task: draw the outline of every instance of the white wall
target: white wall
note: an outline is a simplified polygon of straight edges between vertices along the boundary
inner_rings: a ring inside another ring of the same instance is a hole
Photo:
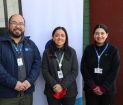
[[[66,28],[68,33],[69,40],[69,44],[76,50],[78,58],[79,64],[81,59],[83,46],[82,44],[83,40],[83,17],[83,0],[22,0],[22,8],[23,14],[25,18],[26,22],[26,30],[25,35],[27,35],[31,36],[31,38],[37,45],[42,56],[46,42],[51,38],[51,34],[54,28],[58,26],[62,26]],[[47,105],[46,98],[44,94],[43,95],[44,85],[44,81],[42,75],[41,77],[41,74],[36,83],[36,89],[34,93],[34,104],[32,105]],[[83,97],[82,96],[82,77],[80,71],[77,79],[78,83],[78,90],[79,92],[77,98]],[[81,103],[77,104],[79,105],[83,104]]]

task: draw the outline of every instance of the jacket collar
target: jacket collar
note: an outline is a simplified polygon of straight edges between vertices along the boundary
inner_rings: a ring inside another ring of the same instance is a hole
[[[5,34],[1,35],[0,36],[0,41],[11,41],[13,39],[9,36],[11,35],[7,32]],[[31,36],[24,36],[23,41],[28,40],[30,37]]]

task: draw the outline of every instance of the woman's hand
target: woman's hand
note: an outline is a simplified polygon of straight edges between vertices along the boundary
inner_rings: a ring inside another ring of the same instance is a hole
[[[53,88],[54,92],[58,93],[62,91],[63,89],[61,85],[59,84],[57,84],[53,86]]]
[[[99,86],[95,86],[97,87],[93,89],[93,92],[97,95],[103,95],[103,93],[100,88]]]

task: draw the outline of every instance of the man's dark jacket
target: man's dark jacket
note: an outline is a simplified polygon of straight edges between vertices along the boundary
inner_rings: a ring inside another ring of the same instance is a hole
[[[16,97],[18,95],[18,91],[17,91],[14,89],[18,80],[18,67],[16,55],[12,47],[11,40],[10,36],[8,34],[0,36],[0,97],[4,98],[7,97]],[[29,37],[24,37],[23,46],[23,53],[25,66],[26,72],[26,76],[25,80],[27,80],[31,83],[31,87],[27,90],[26,89],[25,94],[30,93],[32,93],[34,90],[34,83],[36,80],[40,72],[41,64],[41,59],[40,54],[37,47],[36,46],[33,41],[30,40]]]

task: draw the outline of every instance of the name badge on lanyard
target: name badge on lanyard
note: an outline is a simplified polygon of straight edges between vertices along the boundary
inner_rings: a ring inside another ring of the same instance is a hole
[[[22,49],[23,45],[22,42],[19,46],[18,48],[15,44],[12,44],[13,47],[17,53],[17,62],[18,66],[23,66],[23,61],[21,56],[19,55],[22,53]]]
[[[57,72],[59,80],[60,79],[64,78],[63,77],[63,73],[61,68],[62,66],[62,62],[64,57],[64,53],[63,53],[61,58],[59,62],[58,56],[57,58],[56,61],[57,59],[59,70]],[[57,56],[57,55],[56,54],[56,56]]]
[[[94,73],[101,74],[102,74],[102,70],[104,69],[101,68],[94,68]]]
[[[18,66],[23,66],[23,62],[22,58],[17,58],[17,62]]]
[[[94,68],[94,73],[102,74],[103,73],[103,69],[101,68],[100,67],[101,62],[100,61],[101,57],[104,53],[108,47],[108,42],[105,47],[101,53],[100,56],[96,48],[95,46],[95,50],[98,60],[98,67],[96,68]]]
[[[58,73],[58,77],[59,79],[63,78],[63,74],[61,70],[56,72]]]

